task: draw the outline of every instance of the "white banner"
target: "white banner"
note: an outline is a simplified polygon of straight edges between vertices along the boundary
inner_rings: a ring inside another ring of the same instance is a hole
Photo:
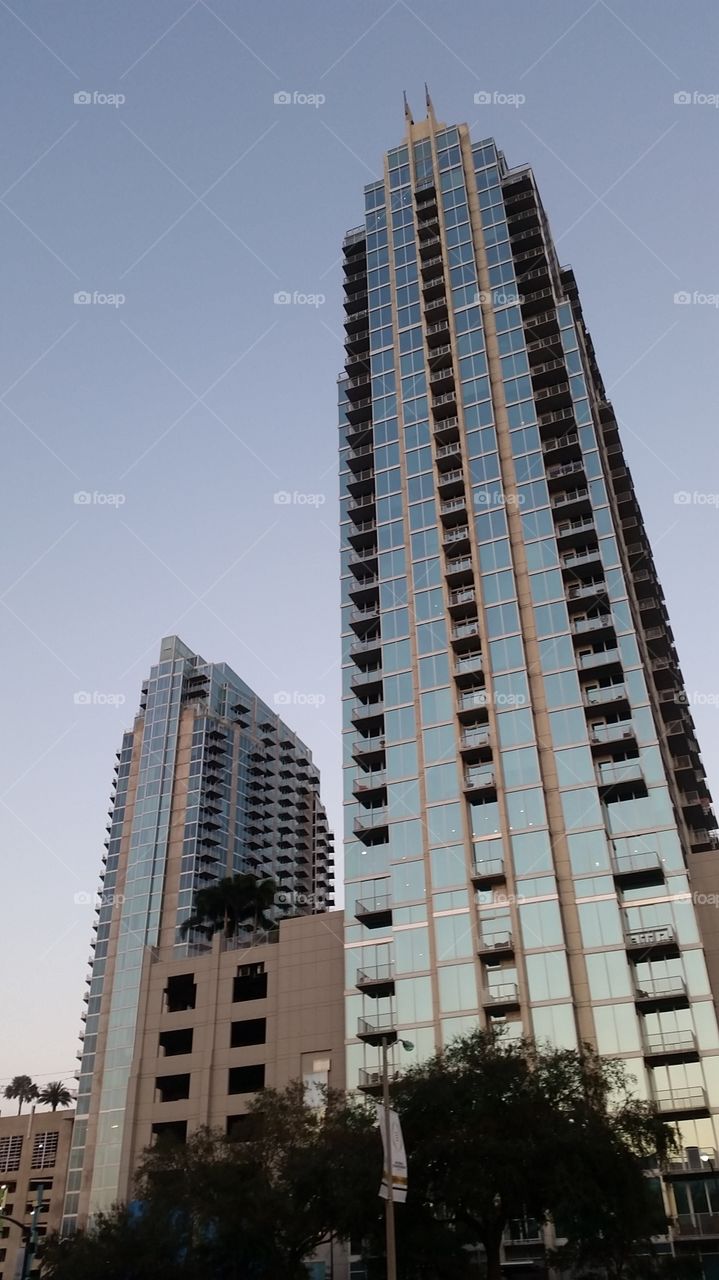
[[[382,1138],[384,1161],[382,1184],[379,1192],[380,1198],[389,1199],[388,1182],[388,1168],[391,1163],[392,1191],[393,1202],[405,1203],[407,1193],[407,1162],[399,1115],[393,1110],[389,1110],[390,1149],[390,1157],[387,1152],[385,1111],[383,1105],[377,1104],[377,1117]]]

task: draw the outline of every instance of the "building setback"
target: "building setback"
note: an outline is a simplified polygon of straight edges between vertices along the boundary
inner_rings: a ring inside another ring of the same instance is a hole
[[[203,935],[182,936],[180,925],[190,915],[197,891],[226,876],[247,872],[276,879],[279,889],[276,913],[296,912],[303,919],[326,912],[333,902],[332,840],[319,796],[319,776],[308,749],[275,713],[225,664],[208,664],[174,636],[163,640],[159,659],[142,691],[139,712],[119,751],[86,1004],[84,1040],[63,1227],[68,1231],[127,1195],[133,1159],[160,1117],[149,1117],[144,1069],[148,1061],[167,1054],[154,1031],[148,1041],[144,1019],[160,1015],[152,1002],[159,974],[182,972],[202,971],[208,981],[214,965],[234,962],[227,952],[221,962]],[[225,1118],[227,1112],[212,1094],[214,1087],[231,1093],[224,1068],[213,1073],[214,1054],[224,1030],[199,1021],[192,1066],[203,1058],[210,1074],[191,1081],[186,1110],[189,1128],[197,1113]],[[170,1087],[156,1086],[161,1113],[175,1122],[179,1116],[177,1102],[170,1103]],[[230,997],[198,981],[198,988],[230,1013]],[[190,1022],[176,1019],[165,1028],[190,1028]],[[139,1118],[130,1107],[136,1096],[143,1109]],[[281,957],[283,945],[263,948]],[[295,925],[288,925],[290,951]],[[254,1060],[258,1066],[267,1059],[259,1052]]]
[[[382,177],[365,188],[365,222],[344,237],[346,364],[340,383],[342,601],[347,932],[348,1085],[376,1089],[381,1037],[408,1039],[415,1049],[391,1048],[393,1072],[478,1025],[574,1048],[585,1041],[624,1059],[638,1087],[680,1131],[682,1153],[668,1190],[676,1247],[719,1249],[716,1168],[719,1048],[714,998],[719,989],[715,911],[692,900],[715,887],[718,846],[707,788],[668,617],[611,404],[606,396],[571,269],[560,267],[533,174],[526,166],[510,170],[492,139],[472,143],[467,126],[442,127],[428,102],[427,120],[407,123],[405,141],[386,155]]]

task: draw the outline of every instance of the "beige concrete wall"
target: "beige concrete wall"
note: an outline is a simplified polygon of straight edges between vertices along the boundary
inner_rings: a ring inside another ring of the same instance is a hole
[[[344,1048],[342,912],[337,911],[320,915],[294,918],[281,923],[279,943],[230,950],[218,934],[211,951],[196,957],[160,958],[148,955],[143,985],[144,1012],[136,1049],[129,1095],[123,1175],[125,1195],[130,1189],[132,1172],[144,1148],[152,1142],[152,1124],[186,1120],[188,1133],[205,1124],[225,1129],[228,1117],[245,1112],[254,1094],[228,1094],[229,1068],[265,1064],[265,1086],[279,1088],[311,1071],[314,1060],[330,1060],[329,1082],[333,1087],[344,1088]],[[262,963],[268,976],[267,998],[233,1003],[233,980],[241,966]],[[166,1012],[165,989],[170,976],[192,972],[197,990],[194,1010]],[[266,1043],[231,1049],[230,1032],[233,1021],[266,1018]],[[156,1087],[157,1076],[190,1074],[190,1097],[176,1102],[161,1102]],[[160,1050],[159,1037],[163,1031],[193,1028],[192,1052],[168,1057]]]
[[[23,1138],[19,1166],[17,1170],[0,1165],[0,1183],[9,1186],[5,1207],[8,1214],[19,1221],[30,1224],[33,1208],[37,1200],[36,1183],[44,1183],[43,1201],[46,1206],[39,1218],[40,1234],[50,1234],[60,1228],[74,1111],[38,1111],[18,1116],[0,1116],[0,1139],[16,1137]],[[0,1280],[13,1280],[22,1250],[22,1237],[20,1229],[12,1223],[0,1228]],[[38,1135],[58,1133],[57,1152],[52,1163],[33,1168],[33,1151]]]

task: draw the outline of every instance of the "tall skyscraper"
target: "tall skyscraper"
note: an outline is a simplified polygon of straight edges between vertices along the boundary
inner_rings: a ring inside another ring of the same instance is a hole
[[[719,844],[672,634],[611,403],[606,397],[571,270],[560,267],[532,170],[510,169],[492,139],[472,143],[467,126],[442,127],[429,104],[426,121],[407,120],[405,141],[387,153],[381,178],[365,188],[365,222],[344,237],[346,376],[340,380],[340,409],[347,916],[348,1083],[376,1086],[381,1038],[411,1040],[414,1050],[392,1047],[394,1071],[479,1024],[574,1047],[585,1041],[625,1059],[640,1092],[680,1127],[684,1171],[714,1167],[719,1096],[719,1040],[712,988],[718,993],[715,913],[692,900],[715,879]],[[676,1209],[686,1222],[711,1209],[710,1191],[677,1182]]]
[[[159,660],[144,687],[133,729],[125,734],[118,756],[84,1019],[85,1029],[65,1212],[66,1230],[127,1194],[121,1175],[130,1136],[126,1116],[133,1055],[147,1054],[142,993],[149,989],[148,966],[151,961],[202,955],[212,949],[204,935],[183,939],[179,926],[190,915],[197,890],[226,876],[247,872],[276,879],[279,889],[278,915],[290,908],[295,915],[321,913],[332,905],[332,840],[319,794],[319,776],[308,749],[284,723],[226,664],[208,664],[174,636],[162,641]]]

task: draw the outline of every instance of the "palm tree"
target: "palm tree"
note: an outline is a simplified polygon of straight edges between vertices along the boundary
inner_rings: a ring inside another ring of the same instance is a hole
[[[214,884],[201,889],[196,894],[193,913],[181,923],[181,932],[184,937],[191,931],[203,933],[209,938],[222,929],[227,938],[232,938],[241,924],[252,923],[254,933],[259,929],[269,930],[275,926],[275,922],[267,913],[274,904],[277,887],[275,881],[270,878],[261,879],[251,874],[242,874],[222,879]]]
[[[9,1085],[5,1088],[4,1096],[9,1099],[17,1099],[19,1104],[18,1107],[18,1116],[21,1112],[23,1103],[34,1101],[38,1096],[38,1089],[29,1075],[19,1075],[13,1077]]]
[[[69,1107],[74,1100],[74,1096],[62,1081],[52,1081],[45,1085],[38,1096],[38,1101],[43,1104],[50,1105],[53,1112],[59,1107],[64,1109]]]

